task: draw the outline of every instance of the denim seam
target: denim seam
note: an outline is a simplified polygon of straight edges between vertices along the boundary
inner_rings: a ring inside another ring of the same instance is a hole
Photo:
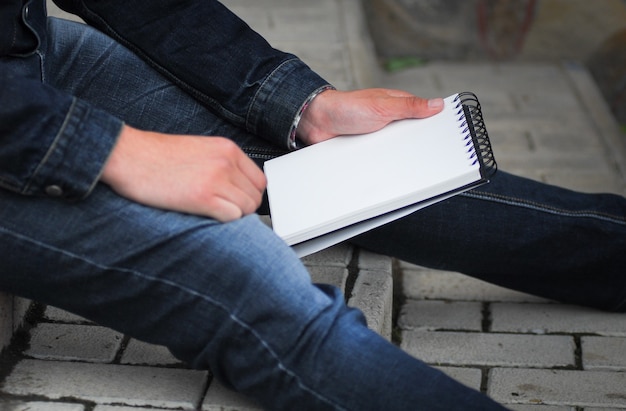
[[[249,325],[241,319],[232,313],[221,303],[207,296],[187,287],[169,280],[157,278],[136,270],[126,268],[103,265],[84,257],[39,241],[15,232],[6,227],[0,226],[0,233],[3,232],[12,237],[32,244],[83,262],[103,270],[110,270],[128,274],[150,281],[171,287],[190,296],[197,297],[214,306],[222,310],[237,324],[256,338],[270,355],[276,362],[278,368],[295,380],[299,387],[308,392],[320,400],[329,404],[332,404],[335,408],[343,410],[340,406],[303,383],[301,378],[283,364],[279,357],[266,341]]]
[[[474,190],[473,191],[460,194],[460,195],[471,198],[497,202],[509,205],[523,207],[534,210],[554,214],[571,217],[593,218],[621,225],[626,225],[626,217],[622,217],[615,215],[586,210],[579,211],[575,211],[552,207],[539,203],[529,201],[514,197],[510,197],[497,194],[482,192]]]
[[[34,183],[34,180],[39,177],[44,167],[48,166],[47,162],[57,148],[61,139],[64,137],[67,128],[69,124],[73,119],[72,117],[77,109],[77,99],[73,97],[72,103],[65,117],[63,122],[52,143],[44,156],[34,171],[30,180],[24,188],[22,193],[28,193]]]
[[[275,75],[278,71],[282,69],[282,67],[288,64],[297,59],[295,58],[291,58],[286,60],[281,63],[276,67],[264,78],[262,82],[259,86],[251,101],[246,117],[246,123],[248,123],[252,114],[252,111],[260,94],[265,90],[266,85]]]
[[[622,225],[626,225],[626,219],[609,214],[585,211],[572,211],[546,206],[546,205],[517,198],[473,190],[472,191],[459,194],[465,197],[482,200],[498,202],[504,204],[532,209],[537,211],[577,218],[593,218],[611,223]],[[626,290],[624,290],[623,295],[620,302],[614,305],[609,311],[620,311],[622,307],[626,306]]]

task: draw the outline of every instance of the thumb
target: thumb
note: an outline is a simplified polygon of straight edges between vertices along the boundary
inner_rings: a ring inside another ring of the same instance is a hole
[[[425,99],[417,97],[411,97],[406,100],[407,108],[408,112],[406,114],[406,118],[424,118],[429,117],[442,111],[444,104],[444,100],[441,98]]]
[[[387,95],[381,102],[387,115],[389,120],[398,120],[410,118],[424,118],[429,117],[442,111],[444,104],[444,100],[440,98],[425,99],[404,91],[392,90],[382,90]]]

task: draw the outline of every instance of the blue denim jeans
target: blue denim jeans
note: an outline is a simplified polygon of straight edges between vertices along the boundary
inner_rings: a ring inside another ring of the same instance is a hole
[[[502,408],[481,394],[463,386],[407,354],[368,329],[360,312],[346,307],[340,291],[329,286],[311,284],[308,273],[293,252],[254,215],[224,224],[205,218],[147,207],[125,200],[100,183],[86,199],[74,203],[52,198],[33,198],[0,190],[0,249],[0,289],[68,310],[147,342],[165,345],[177,356],[197,368],[209,369],[225,384],[258,400],[266,409],[363,410],[493,410]],[[583,195],[501,173],[488,185],[353,239],[357,245],[423,265],[460,271],[492,282],[557,299],[618,310],[625,310],[626,199],[610,195]],[[259,163],[283,151],[220,120],[196,101],[166,81],[123,47],[86,26],[51,19],[48,49],[40,54],[12,62],[16,70],[29,70],[53,87],[61,88],[104,109],[136,127],[164,132],[230,136]]]

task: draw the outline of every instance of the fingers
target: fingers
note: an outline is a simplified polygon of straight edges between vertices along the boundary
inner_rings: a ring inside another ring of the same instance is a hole
[[[210,173],[205,176],[204,188],[201,203],[205,208],[203,213],[222,222],[232,221],[248,214],[254,213],[261,203],[266,184],[265,176],[252,160],[245,155],[238,147],[228,140],[222,140],[222,145],[216,154],[217,158],[207,159],[210,167]]]
[[[264,174],[259,168],[248,156],[241,152],[239,159],[238,165],[243,175],[247,177],[253,188],[256,192],[262,194],[264,192],[267,182]]]
[[[255,212],[261,204],[263,194],[266,184],[265,175],[248,157],[244,155],[237,165],[237,169],[230,174],[230,186],[225,185],[221,186],[222,191],[215,194],[216,198],[232,204],[235,208],[227,207],[228,215],[217,219],[221,221],[230,221]]]

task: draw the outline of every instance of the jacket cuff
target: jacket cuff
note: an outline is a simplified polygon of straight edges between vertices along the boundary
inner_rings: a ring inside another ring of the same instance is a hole
[[[38,165],[30,180],[29,186],[26,191],[31,194],[62,198],[69,200],[76,200],[86,197],[91,191],[99,180],[102,170],[121,131],[123,125],[122,121],[103,111],[94,108],[86,102],[74,98],[62,126],[42,161]]]
[[[333,88],[330,84],[310,69],[307,65],[297,58],[293,58],[285,61],[274,70],[265,80],[256,94],[247,117],[247,124],[248,130],[271,141],[289,149],[297,148],[297,143],[295,139],[295,130],[302,114],[311,100],[318,94],[327,89]]]

